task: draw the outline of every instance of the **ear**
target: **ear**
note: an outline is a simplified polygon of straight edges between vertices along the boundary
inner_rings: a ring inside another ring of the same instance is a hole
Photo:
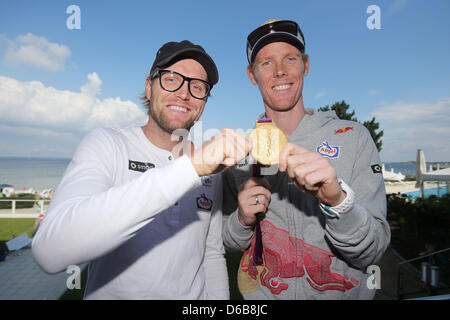
[[[310,64],[309,55],[307,55],[305,54],[303,58],[304,68],[304,76],[307,76],[309,72],[309,68]]]
[[[149,77],[147,77],[145,84],[145,93],[148,100],[150,100],[151,96],[151,81]]]
[[[256,77],[252,68],[249,64],[247,67],[247,74],[249,78],[253,85],[256,85],[257,84]]]

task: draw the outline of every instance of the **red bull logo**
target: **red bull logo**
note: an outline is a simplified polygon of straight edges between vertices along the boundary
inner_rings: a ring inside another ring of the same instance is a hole
[[[359,281],[353,278],[350,279],[341,275],[331,271],[331,265],[336,257],[330,252],[304,242],[302,239],[289,236],[287,231],[276,227],[271,223],[265,220],[261,224],[263,236],[263,258],[264,262],[262,266],[256,266],[252,260],[253,255],[254,239],[250,248],[244,254],[241,261],[238,276],[238,282],[240,291],[244,293],[256,291],[260,285],[267,287],[273,294],[278,295],[283,291],[288,289],[289,285],[283,282],[283,279],[306,277],[306,280],[311,287],[317,291],[336,290],[343,292],[349,290],[359,285]]]
[[[344,133],[350,130],[354,130],[354,127],[343,127],[337,130],[335,130],[335,134],[339,134]]]

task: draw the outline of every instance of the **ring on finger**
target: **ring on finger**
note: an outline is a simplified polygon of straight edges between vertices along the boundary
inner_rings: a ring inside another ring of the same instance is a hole
[[[259,202],[259,199],[257,195],[255,198],[255,204],[259,204],[260,200]]]

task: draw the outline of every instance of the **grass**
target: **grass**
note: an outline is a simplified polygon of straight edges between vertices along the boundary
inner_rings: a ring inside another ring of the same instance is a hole
[[[33,229],[35,222],[36,218],[19,218],[21,219],[13,218],[0,218],[0,241],[8,241],[12,239],[12,235],[14,234],[18,236],[26,232],[30,238],[32,235]]]
[[[13,235],[18,236],[26,232],[31,239],[36,219],[32,218],[31,219],[25,218],[15,219],[17,218],[0,218],[0,252],[5,251],[6,249],[6,245],[5,243],[13,238]]]

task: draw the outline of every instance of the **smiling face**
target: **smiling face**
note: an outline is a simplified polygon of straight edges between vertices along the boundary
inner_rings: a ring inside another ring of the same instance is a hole
[[[155,124],[163,131],[170,134],[177,129],[185,129],[189,130],[200,117],[206,103],[206,99],[202,100],[194,98],[189,92],[187,80],[178,91],[170,92],[165,90],[160,86],[159,77],[151,81],[147,78],[146,83],[146,96],[150,101],[149,116],[150,114],[149,124]],[[192,59],[184,59],[173,64],[165,69],[177,72],[188,77],[201,79],[207,81],[207,73],[200,63]]]
[[[257,84],[259,88],[264,101],[265,107],[277,112],[289,111],[295,107],[303,108],[302,92],[303,86],[303,78],[308,74],[309,68],[309,58],[303,59],[301,53],[296,47],[284,42],[274,42],[265,46],[257,53],[253,65],[248,67],[247,71],[249,78],[253,84]]]

